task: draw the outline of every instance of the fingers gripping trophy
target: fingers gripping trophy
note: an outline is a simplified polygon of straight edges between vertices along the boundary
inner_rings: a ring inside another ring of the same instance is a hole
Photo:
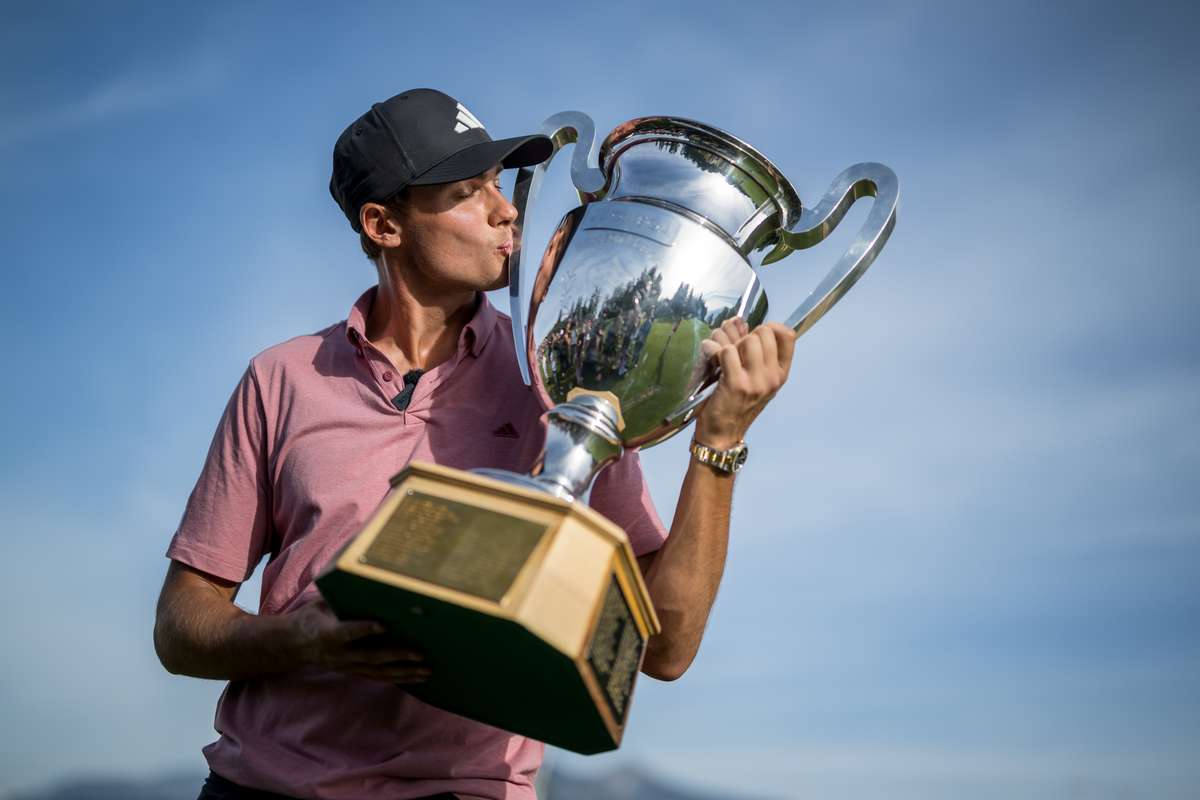
[[[540,262],[527,259],[518,241],[510,260],[511,317],[521,375],[547,410],[546,444],[529,474],[480,469],[470,473],[416,462],[393,479],[391,491],[367,525],[317,581],[338,616],[382,618],[397,635],[426,651],[433,672],[429,681],[409,690],[430,704],[577,752],[592,753],[615,749],[621,741],[647,640],[661,630],[628,539],[620,528],[590,509],[584,501],[597,474],[629,449],[652,446],[683,430],[714,391],[719,375],[713,343],[726,341],[731,319],[752,330],[766,320],[769,305],[755,270],[825,240],[857,199],[870,195],[874,202],[856,240],[785,321],[799,336],[818,321],[856,282],[884,246],[895,224],[898,189],[895,173],[879,163],[861,163],[842,171],[818,205],[806,209],[784,175],[756,149],[724,131],[680,117],[645,117],[620,124],[597,146],[592,119],[580,112],[562,112],[543,123],[555,147],[550,160],[519,172],[514,190],[518,236],[551,161],[564,146],[575,143],[570,175],[582,203],[562,217]],[[744,445],[729,452],[696,454],[728,470],[745,459]]]

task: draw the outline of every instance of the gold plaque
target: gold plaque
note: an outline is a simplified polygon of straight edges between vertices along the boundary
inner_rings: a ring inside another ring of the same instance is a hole
[[[362,558],[364,563],[498,602],[548,528],[521,518],[427,494],[408,490]]]
[[[641,663],[645,642],[640,636],[634,618],[614,576],[609,584],[588,652],[588,663],[594,673],[615,718],[623,723],[636,676]]]

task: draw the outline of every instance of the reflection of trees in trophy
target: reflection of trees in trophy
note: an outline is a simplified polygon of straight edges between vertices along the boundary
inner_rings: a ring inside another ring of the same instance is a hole
[[[726,158],[708,150],[689,145],[682,142],[665,140],[655,140],[652,145],[666,152],[683,157],[704,171],[728,177],[731,162]]]
[[[719,327],[726,321],[738,316],[738,306],[728,306],[720,308],[709,315],[705,318],[705,322],[711,329],[715,329]]]
[[[681,283],[670,297],[663,297],[662,274],[654,267],[647,267],[636,277],[618,286],[602,299],[598,288],[590,296],[577,298],[572,305],[560,312],[557,320],[542,341],[539,351],[547,390],[553,398],[564,398],[572,387],[609,388],[626,378],[637,365],[653,328],[657,323],[668,329],[667,342],[685,320],[696,320],[710,328],[709,318],[724,318],[735,312],[722,309],[709,314],[700,291],[686,283]]]
[[[706,218],[723,229],[729,237],[740,240],[746,233],[740,228],[770,202],[772,208],[777,206],[769,192],[746,170],[753,165],[730,160],[729,156],[694,144],[671,140],[656,140],[632,146],[628,152],[632,155],[642,148],[648,150],[652,147],[659,152],[669,154],[670,158],[641,156],[644,163],[636,168],[642,172],[669,171],[671,180],[659,186],[657,197],[674,202]],[[635,181],[634,195],[644,190],[646,185],[655,186],[654,180],[643,178],[641,185]],[[703,172],[708,174],[705,180],[696,180]],[[721,188],[722,183],[734,190],[730,191]],[[720,177],[720,183],[712,180],[712,176]],[[769,231],[775,230],[768,225],[762,230]],[[687,162],[686,168],[679,162]]]

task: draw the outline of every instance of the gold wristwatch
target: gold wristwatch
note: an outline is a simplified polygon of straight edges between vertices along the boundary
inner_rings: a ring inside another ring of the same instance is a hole
[[[717,470],[729,474],[734,474],[742,468],[748,456],[748,448],[744,441],[740,442],[728,450],[719,450],[706,446],[693,439],[688,449],[696,460]]]

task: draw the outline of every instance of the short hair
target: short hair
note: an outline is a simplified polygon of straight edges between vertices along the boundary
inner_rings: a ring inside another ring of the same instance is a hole
[[[401,213],[407,200],[408,186],[395,194],[379,202],[391,213]],[[364,231],[360,231],[360,246],[367,258],[373,261],[378,260],[382,254],[382,249]]]

